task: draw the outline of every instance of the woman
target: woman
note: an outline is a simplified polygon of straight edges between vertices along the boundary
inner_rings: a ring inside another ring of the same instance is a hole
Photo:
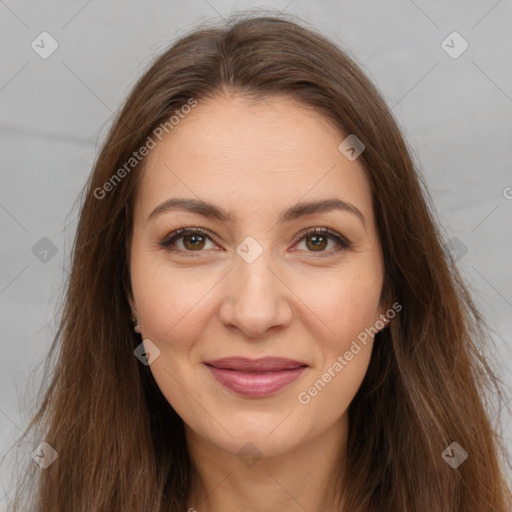
[[[137,83],[110,130],[86,187],[76,238],[62,323],[51,350],[60,355],[43,403],[28,428],[38,427],[40,467],[31,506],[37,511],[193,511],[248,510],[489,512],[510,510],[510,496],[502,466],[503,452],[483,405],[487,387],[498,382],[478,348],[485,335],[482,319],[442,243],[429,201],[397,125],[376,89],[347,55],[317,33],[283,17],[245,16],[221,28],[209,27],[189,33],[160,56]]]

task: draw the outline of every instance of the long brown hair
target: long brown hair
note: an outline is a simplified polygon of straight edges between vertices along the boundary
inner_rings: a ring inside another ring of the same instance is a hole
[[[404,308],[376,338],[367,374],[349,408],[350,425],[345,475],[346,512],[420,511],[439,512],[509,512],[511,495],[505,474],[504,448],[486,410],[488,396],[500,396],[499,380],[481,350],[487,328],[442,240],[432,203],[422,178],[416,170],[402,134],[379,93],[352,58],[313,29],[285,15],[242,14],[223,25],[200,27],[180,39],[155,60],[130,93],[108,133],[83,193],[61,321],[47,358],[58,356],[48,373],[52,376],[38,410],[24,433],[34,429],[36,442],[46,441],[58,454],[57,460],[44,471],[31,461],[25,476],[34,491],[17,490],[16,506],[30,496],[31,510],[48,512],[185,511],[191,471],[182,422],[158,388],[148,367],[140,363],[133,353],[141,338],[132,329],[128,298],[131,293],[128,261],[134,199],[144,163],[125,165],[158,127],[192,99],[199,102],[224,92],[252,98],[262,98],[283,93],[316,110],[340,128],[340,134],[355,134],[367,147],[359,158],[371,183],[374,210],[385,262],[384,294],[400,303]],[[470,455],[456,470],[440,455],[454,441]]]

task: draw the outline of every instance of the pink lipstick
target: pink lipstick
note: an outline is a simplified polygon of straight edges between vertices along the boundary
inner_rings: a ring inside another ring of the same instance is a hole
[[[250,397],[263,397],[276,393],[297,379],[308,366],[306,363],[284,358],[272,357],[265,357],[257,359],[251,359],[240,357],[232,357],[215,360],[205,361],[204,363],[218,382],[237,394]]]

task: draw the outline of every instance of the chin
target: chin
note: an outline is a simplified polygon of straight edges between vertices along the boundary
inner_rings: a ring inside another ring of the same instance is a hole
[[[283,455],[291,450],[300,443],[303,438],[296,429],[286,428],[280,424],[287,415],[284,415],[270,425],[252,422],[248,419],[244,426],[236,427],[234,423],[227,422],[230,426],[227,433],[219,424],[214,427],[210,425],[197,429],[187,426],[187,430],[192,430],[194,435],[201,436],[208,444],[212,444],[222,450],[237,456],[243,456],[245,452],[256,457],[270,457]]]

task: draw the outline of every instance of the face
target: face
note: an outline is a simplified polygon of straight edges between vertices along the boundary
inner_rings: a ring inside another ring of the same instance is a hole
[[[379,303],[383,281],[383,260],[372,209],[371,191],[361,163],[347,159],[337,148],[346,137],[319,114],[289,99],[274,96],[258,104],[238,97],[220,97],[207,103],[199,103],[148,155],[135,206],[130,268],[133,297],[129,300],[141,327],[145,347],[150,353],[156,346],[160,352],[149,367],[162,393],[186,424],[188,434],[234,454],[249,441],[264,455],[281,454],[347,421],[347,409],[363,379],[372,353],[373,328],[388,307]],[[189,200],[180,206],[168,200]]]

